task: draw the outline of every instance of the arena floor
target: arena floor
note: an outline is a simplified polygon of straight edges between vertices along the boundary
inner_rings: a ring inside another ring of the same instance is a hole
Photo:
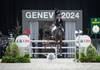
[[[75,59],[57,59],[50,61],[52,60],[42,59],[31,59],[31,63],[0,63],[0,70],[100,70],[100,63],[79,63],[72,61]]]

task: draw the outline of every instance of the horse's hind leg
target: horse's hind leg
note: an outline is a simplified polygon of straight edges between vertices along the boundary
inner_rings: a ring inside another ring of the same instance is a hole
[[[57,55],[59,51],[58,50],[58,44],[56,40],[55,47],[56,45]]]
[[[59,52],[59,44],[57,40],[55,44],[55,45],[57,49],[56,48],[57,55]]]
[[[61,47],[59,42],[56,43],[57,51],[58,55],[62,54],[61,53]]]
[[[59,44],[60,44],[59,48],[59,52],[61,56],[62,54],[62,39]]]

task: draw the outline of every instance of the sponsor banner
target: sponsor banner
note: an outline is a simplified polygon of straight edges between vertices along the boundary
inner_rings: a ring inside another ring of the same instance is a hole
[[[91,38],[87,35],[81,35],[77,37],[76,40],[76,46],[83,47],[88,47],[91,43]]]
[[[26,47],[30,45],[30,38],[26,35],[21,35],[17,37],[15,41],[18,47]]]

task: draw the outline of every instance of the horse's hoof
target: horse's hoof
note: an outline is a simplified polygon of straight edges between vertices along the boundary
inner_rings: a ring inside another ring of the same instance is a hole
[[[62,56],[62,53],[58,53],[59,56]]]
[[[61,52],[60,55],[61,56],[62,56]]]

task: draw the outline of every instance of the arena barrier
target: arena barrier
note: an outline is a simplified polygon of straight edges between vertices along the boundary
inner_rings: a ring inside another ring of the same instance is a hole
[[[35,55],[37,58],[38,56],[37,55],[45,55],[46,57],[49,53],[53,53],[57,56],[56,57],[58,56],[57,47],[48,45],[46,46],[44,46],[44,45],[40,47],[40,46],[37,45],[33,47],[31,44],[31,52],[30,55]],[[65,52],[62,51],[62,53],[63,57],[61,58],[74,58],[76,54],[75,55],[76,50],[76,46],[74,45],[75,46],[62,46],[62,48]],[[36,44],[41,43],[48,43],[46,44],[50,43],[54,43],[56,41],[52,40],[31,40],[31,42]],[[45,50],[46,49],[53,49],[55,51],[53,52],[42,52],[44,51],[40,52],[37,50]],[[70,43],[74,43],[75,44],[75,40],[63,40],[63,43],[67,43],[65,42]],[[32,51],[33,49],[35,52]]]

